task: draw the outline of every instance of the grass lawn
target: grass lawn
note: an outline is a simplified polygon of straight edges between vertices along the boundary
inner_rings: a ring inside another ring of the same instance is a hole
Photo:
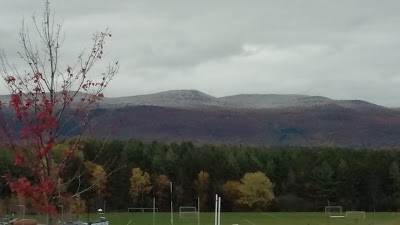
[[[366,213],[366,219],[328,218],[325,213],[314,213],[310,212],[304,213],[273,213],[259,212],[257,213],[221,213],[221,225],[230,225],[234,224],[245,225],[400,225],[400,213]],[[109,221],[109,225],[132,225],[153,225],[153,213],[142,213],[136,212],[134,213],[120,212],[118,213],[108,213],[104,215]],[[174,225],[197,225],[197,217],[194,215],[187,215],[183,218],[179,218],[179,213],[174,213]],[[155,225],[171,225],[170,213],[155,213]],[[214,225],[214,213],[200,213],[200,225]],[[98,215],[92,214],[89,215],[90,221],[96,221],[99,217]],[[87,222],[88,215],[81,215],[80,220]],[[70,216],[64,214],[64,220],[70,219]],[[39,222],[43,222],[39,218]]]

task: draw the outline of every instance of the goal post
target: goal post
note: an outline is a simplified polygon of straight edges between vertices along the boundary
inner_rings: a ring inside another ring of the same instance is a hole
[[[331,218],[345,218],[345,214],[344,216],[342,206],[325,206],[324,210],[327,215]]]
[[[345,215],[347,219],[364,219],[366,218],[366,214],[365,211],[346,211]]]
[[[343,211],[342,206],[325,206],[325,213],[332,213],[330,212],[338,213],[342,213]]]
[[[192,205],[186,206],[180,206],[179,209],[179,219],[181,219],[186,223],[191,223],[195,222],[192,220],[197,220],[197,225],[200,225],[200,200],[201,199],[197,198],[197,207]],[[192,203],[194,203],[193,201]]]
[[[156,223],[156,214],[158,214],[159,210],[156,206],[156,198],[153,198],[152,201],[152,207],[131,207],[127,208],[128,213],[130,213],[133,215],[129,215],[135,217],[136,220],[140,220],[143,224],[152,225],[150,224],[155,225]],[[131,219],[128,224],[131,223],[132,219]],[[102,224],[97,224],[100,225],[104,225]]]
[[[148,212],[158,212],[158,208],[147,208],[135,207],[131,207],[133,208],[128,208],[128,212],[143,212],[141,213]]]

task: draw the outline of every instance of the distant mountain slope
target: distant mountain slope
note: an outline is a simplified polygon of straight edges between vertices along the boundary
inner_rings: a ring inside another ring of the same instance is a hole
[[[191,141],[199,143],[216,143],[231,144],[238,143],[254,145],[277,145],[281,146],[292,145],[312,146],[331,145],[354,147],[400,147],[400,110],[392,109],[358,100],[335,100],[318,96],[294,95],[239,95],[217,98],[195,90],[177,90],[137,96],[114,98],[106,98],[102,101],[97,103],[95,108],[91,111],[91,127],[90,134],[96,136],[105,136],[110,134],[114,137],[123,138],[134,138],[152,141]],[[9,96],[0,96],[1,101]],[[74,135],[66,130],[65,134]],[[73,122],[79,125],[79,120]]]
[[[230,103],[230,104],[245,108],[260,108],[258,109],[267,108],[282,108],[304,106],[316,105],[321,104],[327,104],[325,103],[331,99],[326,98],[316,99],[319,97],[315,97],[315,101],[312,100],[313,97],[302,95],[272,95],[274,94],[266,95],[245,94],[241,95],[229,96],[220,98],[220,100]]]
[[[380,146],[400,146],[400,112],[381,106],[358,100],[335,100],[319,96],[293,95],[261,95],[251,94],[230,96],[217,98],[195,90],[176,90],[147,95],[107,99],[99,105],[105,115],[109,118],[120,118],[122,122],[117,136],[126,138],[133,137],[149,140],[175,141],[190,140],[197,142],[239,143],[263,145],[329,145],[375,147]],[[99,118],[103,118],[102,114],[97,114]]]
[[[374,104],[363,101],[355,100],[333,100],[329,98],[318,96],[296,95],[275,95],[271,94],[269,95],[240,95],[230,96],[224,97],[219,99],[226,102],[238,107],[244,108],[259,109],[272,109],[285,108],[308,107],[312,107],[332,104],[348,108],[379,108],[383,107]]]
[[[10,100],[10,95],[0,95],[0,102],[4,103],[8,103]]]
[[[271,109],[309,107],[319,106],[332,104],[348,108],[373,109],[386,107],[380,106],[366,102],[357,100],[333,100],[325,97],[301,95],[275,95],[271,94],[267,95],[251,94],[236,95],[218,98],[211,96],[196,90],[172,90],[174,91],[169,91],[146,95],[112,98],[105,98],[104,101],[99,103],[97,107],[104,108],[115,108],[127,106],[155,106],[188,109],[213,109],[217,108],[234,109]]]
[[[104,124],[118,124],[114,136],[122,138],[134,138],[151,141],[155,140],[162,141],[191,141],[199,143],[211,143],[265,145],[283,146],[290,145],[313,146],[332,145],[354,147],[387,147],[400,146],[400,112],[392,110],[369,110],[365,111],[334,105],[327,105],[319,107],[276,109],[234,110],[201,110],[172,108],[149,106],[135,106],[112,109],[97,109],[92,117],[100,123],[92,129],[94,135],[105,136],[109,129],[104,129]]]
[[[105,98],[103,102],[99,103],[99,107],[107,107],[136,106],[140,105],[145,106],[161,106],[165,107],[186,108],[192,108],[215,107],[219,107],[221,103],[218,99],[214,97],[201,92],[196,90],[170,90],[172,91],[167,91],[153,94],[145,95],[132,96],[128,97]]]
[[[255,94],[246,94],[222,97],[218,98],[196,90],[171,90],[152,94],[123,97],[105,98],[95,104],[95,108],[117,108],[129,106],[157,106],[170,108],[193,109],[228,109],[232,110],[251,109],[272,109],[313,107],[331,104],[347,108],[360,109],[384,109],[387,108],[367,102],[358,100],[334,100],[329,98],[318,96],[297,95]],[[7,103],[10,99],[10,95],[0,95],[0,101]],[[74,97],[78,99],[85,95],[84,93],[79,93]]]

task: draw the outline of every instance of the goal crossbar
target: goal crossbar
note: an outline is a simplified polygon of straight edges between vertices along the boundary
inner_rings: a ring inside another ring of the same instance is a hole
[[[197,207],[191,206],[180,206],[179,209],[179,213],[197,213]]]
[[[131,208],[128,208],[128,212],[154,212],[152,211],[158,212],[158,208],[140,208],[135,207]]]
[[[365,211],[346,211],[346,218],[360,218],[365,219],[365,215],[366,215]]]
[[[325,206],[325,213],[342,213],[342,206]]]

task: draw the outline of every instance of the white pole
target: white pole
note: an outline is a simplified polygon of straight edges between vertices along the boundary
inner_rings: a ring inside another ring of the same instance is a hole
[[[173,204],[172,200],[173,188],[172,182],[170,182],[170,190],[171,200],[170,204],[171,210],[171,224],[173,225]]]
[[[153,200],[153,225],[155,225],[155,210],[156,206],[155,208],[156,204],[156,201],[154,197]]]
[[[218,225],[220,225],[220,220],[221,220],[220,216],[221,210],[221,197],[219,197],[218,200]]]
[[[217,223],[218,219],[218,215],[217,217],[218,211],[218,194],[216,194],[215,197],[215,221],[214,225],[219,225]]]
[[[198,225],[200,225],[200,199],[198,196],[197,201],[198,204],[197,205],[197,215]]]

